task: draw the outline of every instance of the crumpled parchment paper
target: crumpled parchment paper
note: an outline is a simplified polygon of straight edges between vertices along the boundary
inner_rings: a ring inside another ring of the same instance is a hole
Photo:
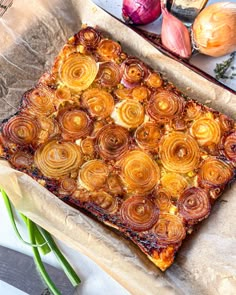
[[[169,294],[213,295],[218,294],[226,295],[236,294],[236,185],[231,186],[216,203],[209,218],[200,224],[197,231],[186,238],[174,263],[164,274],[158,269],[130,242],[114,233],[108,228],[104,226],[65,204],[28,176],[12,169],[5,161],[0,161],[0,185],[5,189],[16,208],[64,242],[89,256],[121,284],[132,294],[162,295]],[[32,88],[42,74],[51,66],[54,59],[65,42],[67,38],[79,30],[82,23],[97,26],[110,34],[112,38],[119,41],[128,53],[139,57],[154,68],[163,72],[173,82],[192,98],[197,100],[227,114],[236,119],[236,96],[218,86],[207,81],[182,65],[164,56],[130,29],[121,24],[89,1],[81,0],[50,0],[16,1],[0,21],[0,34],[1,38],[0,53],[0,121],[16,112],[21,97],[25,90]]]

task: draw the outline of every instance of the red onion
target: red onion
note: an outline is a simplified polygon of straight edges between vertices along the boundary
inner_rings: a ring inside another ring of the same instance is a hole
[[[150,23],[157,19],[160,16],[161,12],[160,0],[123,0],[123,8],[122,6],[123,17],[125,21],[134,24],[142,25]]]

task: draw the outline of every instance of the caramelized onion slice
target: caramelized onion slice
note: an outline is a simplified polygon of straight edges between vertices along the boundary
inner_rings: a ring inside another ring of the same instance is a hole
[[[227,157],[231,160],[235,162],[236,162],[236,132],[234,129],[230,134],[225,137],[223,145],[224,149],[224,152]]]
[[[110,192],[115,195],[121,195],[123,191],[121,180],[119,176],[120,175],[114,174],[110,174],[107,180],[108,187]]]
[[[153,72],[150,74],[149,75],[146,80],[147,85],[152,88],[158,88],[162,86],[163,81],[159,73]]]
[[[25,93],[24,96],[22,104],[24,108],[27,108],[27,111],[34,115],[40,115],[47,116],[51,114],[54,110],[54,104],[53,106],[54,97],[55,95],[51,89],[44,85],[40,84],[36,87],[36,88],[32,90]]]
[[[98,72],[98,67],[95,60],[90,56],[83,55],[79,53],[71,53],[65,60],[62,64],[59,69],[59,75],[62,82],[63,83],[68,87],[76,91],[79,91],[87,89],[93,82]]]
[[[78,139],[86,136],[89,135],[92,130],[93,126],[91,121],[87,114],[83,111],[75,109],[65,108],[60,111],[58,115],[58,119],[62,132],[62,137],[67,140],[69,140]]]
[[[110,61],[111,60],[115,60],[120,56],[121,52],[121,46],[116,42],[112,40],[108,39],[102,39],[98,45],[97,49],[97,53],[98,53],[102,60],[106,60]]]
[[[90,197],[90,200],[97,205],[104,211],[107,213],[112,214],[114,214],[118,209],[118,203],[116,198],[105,192],[93,192]]]
[[[99,70],[96,79],[103,87],[113,87],[117,85],[120,81],[121,80],[120,69],[118,65],[116,63],[112,62],[104,62],[99,64]]]
[[[71,98],[71,93],[69,88],[65,87],[58,87],[56,90],[55,94],[57,99],[57,105],[62,101],[69,101]],[[58,101],[59,99],[59,103]]]
[[[192,100],[188,100],[190,101],[187,101],[185,106],[186,118],[189,122],[190,121],[198,119],[202,114],[202,112],[203,106],[202,106],[198,104],[194,101]]]
[[[77,187],[77,183],[75,179],[68,177],[64,178],[63,178],[60,185],[61,193],[67,194],[71,194],[76,191]]]
[[[196,223],[207,217],[209,215],[211,207],[209,199],[206,191],[203,189],[195,187],[192,187],[186,190],[185,190],[181,196],[178,201],[178,209],[181,215],[190,223]]]
[[[121,102],[116,104],[115,108],[111,116],[114,119],[115,123],[126,128],[135,128],[142,124],[144,120],[144,115],[145,115],[143,106],[137,101],[129,99],[121,101]]]
[[[96,146],[99,154],[102,158],[110,160],[114,160],[118,159],[128,150],[129,146],[129,135],[128,131],[124,128],[123,127],[112,124],[111,125],[107,125],[102,128],[98,133],[97,135]]]
[[[80,147],[81,145],[81,149],[83,153],[83,154],[87,155],[91,155],[90,156],[94,154],[95,150],[94,145],[94,140],[91,138],[88,137],[83,140],[81,142]]]
[[[159,211],[157,207],[152,201],[147,198],[139,196],[132,196],[134,197],[130,197],[124,201],[120,209],[121,219],[128,228],[137,231],[145,231],[150,229],[157,222],[159,214]]]
[[[17,144],[24,146],[31,144],[36,140],[38,135],[39,129],[39,125],[37,119],[29,116],[19,114],[9,119],[3,126],[2,132],[4,137],[8,139],[10,141]]]
[[[150,92],[148,88],[144,86],[138,86],[132,89],[132,98],[138,101],[142,102],[148,99],[150,94]]]
[[[132,89],[123,88],[119,88],[115,90],[114,93],[117,98],[121,100],[127,99],[131,99],[133,98],[132,95]]]
[[[164,245],[175,244],[179,243],[184,239],[186,235],[186,231],[182,221],[178,216],[166,213],[159,215],[159,219],[158,221],[153,228],[153,232],[156,234],[157,238],[158,244]]]
[[[182,175],[175,173],[166,173],[161,179],[161,183],[163,187],[167,190],[174,199],[178,199],[182,193],[186,188],[188,185],[187,181],[186,180]]]
[[[147,111],[151,117],[157,121],[166,122],[175,118],[182,115],[184,108],[184,103],[185,103],[182,97],[178,96],[172,92],[167,90],[162,90],[164,91],[154,93],[149,101],[147,108]]]
[[[199,178],[199,181],[202,186],[207,188],[224,186],[226,184],[232,179],[233,175],[233,171],[232,167],[223,161],[214,157],[209,157],[203,162],[201,166],[198,174]]]
[[[69,142],[59,141],[55,140],[51,140],[37,149],[34,158],[35,164],[44,176],[57,179],[69,175],[78,170],[82,163],[82,156],[79,147],[73,143]]]
[[[170,195],[168,191],[164,189],[160,189],[157,193],[155,200],[155,202],[157,205],[161,212],[169,212],[171,205]]]
[[[163,165],[167,170],[178,173],[187,173],[197,168],[199,164],[200,156],[200,150],[196,141],[189,135],[179,132],[173,132],[163,137],[161,140],[159,149],[160,153],[160,157]]]
[[[145,122],[147,123],[144,123],[136,129],[135,135],[135,139],[138,145],[142,148],[150,150],[158,148],[158,144],[161,137],[162,136],[161,131],[158,125],[154,123],[150,122]]]
[[[190,129],[190,132],[193,137],[195,137],[199,144],[204,146],[208,146],[214,144],[218,144],[220,140],[221,136],[220,126],[219,125],[214,119],[208,118],[200,118],[193,123]]]
[[[141,194],[146,193],[152,190],[156,186],[159,181],[160,175],[160,171],[158,166],[152,159],[149,155],[142,151],[137,150],[133,150],[125,154],[123,158],[119,161],[119,166],[121,170],[121,177],[124,184],[128,192],[132,192],[134,194]]]
[[[98,190],[99,189],[104,187],[106,183],[109,172],[107,165],[102,161],[100,160],[93,160],[86,162],[81,168],[79,174],[79,183],[85,188],[90,191]]]
[[[121,68],[122,78],[121,83],[127,87],[128,88],[132,88],[140,84],[146,78],[148,74],[148,70],[146,66],[143,62],[136,58],[132,57],[129,57],[122,63]]]
[[[88,110],[91,115],[98,118],[105,118],[109,116],[112,112],[114,107],[114,100],[111,94],[104,90],[96,88],[91,88],[84,92],[82,96],[82,103]]]
[[[100,33],[93,28],[88,26],[88,27],[85,28],[79,31],[80,32],[76,35],[76,39],[77,37],[79,43],[85,47],[85,48],[89,50],[94,49],[96,48],[101,39]]]
[[[25,168],[30,169],[30,167],[33,163],[33,156],[30,154],[26,152],[22,151],[16,151],[10,158],[9,160],[13,166],[19,169],[20,168]]]

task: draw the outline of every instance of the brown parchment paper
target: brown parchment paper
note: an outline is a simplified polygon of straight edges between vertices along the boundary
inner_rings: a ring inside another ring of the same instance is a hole
[[[0,160],[0,185],[5,189],[16,208],[64,242],[77,249],[91,258],[105,270],[131,293],[137,295],[150,294],[189,294],[193,295],[216,294],[232,295],[236,293],[236,185],[231,186],[216,203],[209,218],[200,224],[198,231],[189,236],[184,242],[174,263],[164,274],[160,271],[130,242],[115,234],[109,229],[68,206],[26,175],[10,168],[7,162]],[[182,65],[163,55],[130,29],[126,27],[89,1],[85,0],[50,0],[16,1],[0,21],[0,121],[16,112],[22,93],[34,86],[40,76],[49,68],[58,52],[68,37],[79,30],[82,23],[96,25],[101,29],[109,33],[112,38],[119,41],[129,54],[133,54],[139,57],[154,68],[161,71],[187,94],[191,97],[231,116],[236,120],[236,96],[204,79]]]

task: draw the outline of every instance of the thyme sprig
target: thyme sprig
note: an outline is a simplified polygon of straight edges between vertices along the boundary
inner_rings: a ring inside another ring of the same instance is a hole
[[[235,51],[231,53],[229,58],[221,63],[217,63],[216,66],[215,70],[214,68],[215,76],[215,77],[217,80],[222,79],[234,79],[235,75],[236,77],[236,72],[231,73],[229,76],[226,73],[229,68],[233,71],[236,68],[233,66],[231,66],[232,62],[233,62],[236,55],[236,51]]]

